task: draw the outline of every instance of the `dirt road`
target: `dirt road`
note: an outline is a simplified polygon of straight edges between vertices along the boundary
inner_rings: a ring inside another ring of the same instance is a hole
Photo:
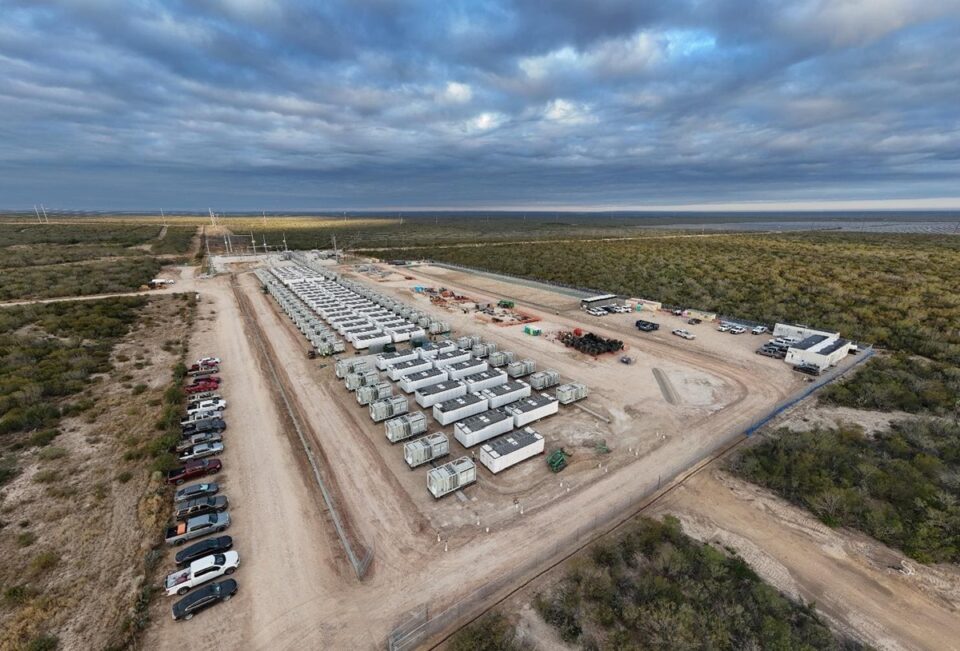
[[[907,576],[889,567],[898,564],[904,556],[854,531],[829,529],[805,511],[798,509],[760,488],[715,470],[698,474],[658,503],[650,515],[674,514],[681,520],[685,532],[700,540],[713,541],[733,548],[766,580],[792,597],[815,603],[819,612],[837,628],[881,649],[960,649],[960,573],[953,567],[933,568],[910,562],[914,574]]]

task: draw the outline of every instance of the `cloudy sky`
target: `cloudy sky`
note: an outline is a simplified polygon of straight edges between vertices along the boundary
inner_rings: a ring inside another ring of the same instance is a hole
[[[59,208],[304,209],[546,207],[637,208],[678,205],[836,205],[960,206],[960,0],[512,0],[167,0],[0,0],[0,208],[28,208],[40,201]]]

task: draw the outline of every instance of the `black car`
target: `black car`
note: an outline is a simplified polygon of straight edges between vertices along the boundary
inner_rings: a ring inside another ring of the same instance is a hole
[[[814,376],[818,376],[822,373],[818,366],[805,364],[802,364],[794,366],[794,370],[802,373]]]
[[[219,492],[220,488],[218,484],[214,482],[203,482],[183,487],[177,490],[174,496],[174,502],[180,502],[215,495]]]
[[[198,421],[192,422],[182,426],[182,434],[185,436],[212,431],[221,432],[226,429],[226,422],[221,418],[209,418]]]
[[[224,581],[196,588],[172,606],[172,612],[174,620],[189,620],[198,612],[222,601],[227,601],[236,594],[238,587],[237,582],[231,578]]]
[[[659,329],[659,324],[652,322],[644,320],[638,320],[634,323],[638,329],[645,332],[651,332]]]
[[[176,564],[182,567],[188,565],[192,562],[199,559],[212,554],[221,553],[231,549],[233,544],[232,536],[220,536],[201,541],[187,547],[176,554],[175,559]]]

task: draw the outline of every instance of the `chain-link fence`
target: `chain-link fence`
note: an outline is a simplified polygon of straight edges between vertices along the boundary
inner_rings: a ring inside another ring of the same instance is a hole
[[[621,501],[602,515],[595,516],[586,524],[582,524],[547,548],[541,547],[539,552],[512,572],[487,583],[451,606],[441,610],[431,610],[428,604],[423,604],[412,612],[388,635],[387,651],[407,651],[478,616],[493,605],[537,576],[556,566],[587,545],[640,514],[655,500],[681,484],[679,481],[658,496],[657,491],[680,477],[684,480],[720,458],[779,415],[802,401],[820,388],[844,375],[873,356],[874,350],[867,347],[852,364],[831,371],[776,405],[763,415],[718,442],[717,447],[694,467],[664,476],[652,477],[637,490],[647,498],[637,499],[636,492],[625,494]],[[548,566],[544,566],[544,559],[553,559]]]

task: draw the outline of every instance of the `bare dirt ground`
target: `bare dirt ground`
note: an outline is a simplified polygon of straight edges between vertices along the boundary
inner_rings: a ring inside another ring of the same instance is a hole
[[[672,514],[680,519],[686,533],[700,540],[719,543],[735,549],[765,580],[793,598],[815,603],[819,612],[837,629],[880,649],[960,649],[960,573],[955,566],[926,566],[907,560],[909,575],[897,570],[905,556],[855,531],[827,528],[809,513],[791,505],[761,488],[717,470],[697,474],[655,505],[650,515]]]
[[[238,275],[238,288],[270,345],[268,355],[280,369],[295,409],[308,423],[311,446],[322,450],[343,509],[360,539],[375,550],[370,574],[358,583],[338,544],[296,439],[292,436],[248,336],[227,277],[198,281],[205,319],[192,344],[191,355],[216,354],[223,358],[224,394],[230,404],[223,480],[232,505],[233,529],[242,561],[239,598],[187,623],[171,622],[168,601],[157,607],[155,622],[145,642],[145,648],[382,649],[387,635],[410,610],[427,603],[434,614],[488,584],[507,587],[536,572],[546,561],[588,541],[609,515],[628,512],[672,477],[696,465],[772,405],[804,384],[780,362],[753,354],[759,338],[731,336],[703,327],[693,343],[670,336],[674,317],[653,317],[664,325],[653,337],[632,328],[636,315],[618,315],[586,323],[570,297],[439,270],[444,284],[483,301],[508,296],[539,318],[545,333],[579,326],[624,340],[636,364],[624,366],[612,358],[592,360],[549,339],[524,336],[518,327],[501,328],[475,319],[474,314],[434,307],[409,291],[413,284],[438,284],[430,269],[415,269],[409,276],[375,284],[378,289],[450,321],[458,334],[475,333],[536,359],[540,368],[556,367],[566,380],[584,381],[594,390],[586,405],[610,423],[571,407],[535,426],[549,439],[576,447],[572,465],[559,476],[549,475],[541,460],[532,460],[496,478],[481,473],[481,482],[464,490],[465,500],[428,498],[422,472],[407,470],[399,447],[391,445],[333,374],[331,361],[306,359],[307,343],[248,273]],[[661,368],[677,395],[677,405],[665,401],[652,369]],[[598,437],[604,437],[613,452],[598,458],[591,448]],[[461,614],[484,604],[470,601]]]

